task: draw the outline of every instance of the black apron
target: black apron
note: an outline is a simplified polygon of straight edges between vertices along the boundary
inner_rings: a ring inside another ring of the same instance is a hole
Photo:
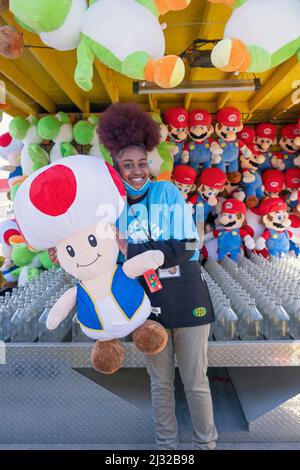
[[[198,326],[208,324],[215,320],[213,307],[207,285],[201,272],[201,267],[198,261],[189,261],[180,266],[181,276],[176,278],[170,278],[160,279],[164,289],[154,293],[150,292],[142,276],[139,280],[146,292],[150,300],[153,311],[149,319],[157,321],[167,329]]]

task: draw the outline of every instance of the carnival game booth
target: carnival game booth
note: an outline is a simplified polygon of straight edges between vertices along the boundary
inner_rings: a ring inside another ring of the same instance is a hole
[[[101,171],[103,185],[92,200],[95,204],[108,194],[113,205],[124,200],[108,149],[98,140],[97,127],[101,115],[111,103],[134,101],[151,114],[161,131],[161,144],[148,155],[152,178],[174,182],[182,193],[203,236],[202,273],[210,291],[217,319],[212,328],[209,345],[209,372],[216,422],[221,442],[298,442],[300,434],[300,296],[299,226],[300,150],[300,64],[300,0],[207,1],[203,0],[101,0],[90,2],[83,0],[0,1],[0,87],[6,92],[0,108],[12,116],[9,131],[0,137],[0,154],[7,162],[9,197],[15,204],[15,215],[1,223],[0,233],[3,250],[2,287],[0,302],[0,353],[1,401],[0,445],[94,445],[132,448],[137,445],[154,446],[149,383],[144,358],[126,331],[124,342],[126,353],[122,368],[113,375],[104,375],[92,369],[90,358],[95,339],[85,335],[78,324],[79,309],[71,303],[57,328],[49,330],[48,317],[57,301],[75,288],[77,279],[50,260],[48,249],[56,240],[53,219],[90,220],[91,207],[74,205],[76,186],[80,195],[96,186],[95,157]],[[182,441],[190,442],[191,424],[179,374],[176,378],[177,411]],[[65,195],[59,209],[53,204],[45,207],[43,188],[50,182],[53,200]],[[47,233],[41,238],[34,227],[41,219]],[[136,281],[125,288],[133,290],[135,300],[139,294]],[[64,238],[74,236],[68,221]],[[200,307],[194,315],[206,315]]]

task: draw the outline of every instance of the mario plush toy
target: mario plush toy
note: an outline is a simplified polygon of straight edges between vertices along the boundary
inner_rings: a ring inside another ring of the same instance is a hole
[[[189,115],[185,108],[173,108],[164,113],[164,121],[168,128],[168,140],[176,144],[178,151],[174,156],[174,166],[178,165],[181,163],[188,163],[188,147],[186,141],[188,135],[189,121]],[[184,148],[186,150],[185,161],[181,161]]]
[[[293,168],[289,169],[285,172],[286,188],[287,193],[285,201],[287,204],[288,208],[292,211],[297,211],[298,199],[298,194],[300,187],[300,168]]]
[[[239,110],[233,107],[227,107],[218,111],[217,116],[217,123],[215,127],[215,131],[218,137],[218,141],[219,149],[221,149],[221,161],[217,164],[217,168],[221,169],[224,172],[228,171],[231,174],[232,178],[238,178],[238,160],[240,147],[245,155],[249,155],[250,153],[245,144],[238,141],[237,134],[238,132],[242,131],[243,127],[241,120],[241,114]]]
[[[284,190],[285,184],[285,173],[279,170],[271,169],[265,170],[262,176],[264,192],[264,195],[269,198],[270,197],[274,198],[275,197],[279,197],[279,194]]]
[[[289,217],[291,222],[291,226],[289,228],[290,230],[296,238],[296,239],[300,240],[300,218],[296,215],[292,214],[291,213]],[[290,240],[290,253],[296,255],[294,256],[299,256],[300,252],[300,245],[295,243],[293,242],[295,241]]]
[[[196,182],[197,174],[194,168],[190,167],[186,165],[179,165],[174,168],[173,173],[173,181],[174,183],[181,193],[184,199],[186,200],[188,199],[188,195],[196,190]]]
[[[255,142],[256,133],[254,129],[250,127],[244,127],[237,135],[238,139],[243,142],[246,146],[253,145]]]
[[[247,207],[252,208],[258,206],[260,200],[264,195],[262,187],[262,179],[258,171],[259,165],[265,161],[265,157],[258,152],[253,144],[248,147],[250,151],[250,155],[246,156],[242,155],[240,159],[243,177],[241,185],[245,192],[246,196],[246,203]]]
[[[243,241],[247,248],[251,250],[255,248],[255,243],[253,239],[246,230],[242,228],[244,226],[246,214],[246,207],[244,203],[238,200],[232,198],[227,200],[222,204],[221,213],[218,218],[217,223],[221,228],[213,231],[213,236],[218,238],[218,260],[221,261],[228,255],[236,262],[242,251]]]
[[[260,206],[259,210],[262,217],[262,221],[266,229],[256,242],[256,249],[259,250],[268,249],[269,255],[274,256],[280,256],[281,252],[287,254],[290,250],[290,239],[298,245],[299,241],[288,229],[291,224],[287,210],[287,204],[280,198],[270,198],[264,200]]]
[[[290,124],[281,128],[281,138],[279,142],[282,151],[275,154],[271,160],[273,167],[282,170],[284,170],[298,166],[295,160],[299,155],[299,148],[297,144],[299,138],[300,132],[300,128],[295,124]]]
[[[207,168],[201,173],[200,178],[200,184],[197,189],[197,193],[189,199],[189,203],[194,206],[194,218],[195,222],[201,222],[205,223],[206,220],[213,207],[217,205],[218,201],[217,197],[220,192],[223,191],[226,180],[226,174],[218,168]]]
[[[265,161],[260,165],[259,169],[261,172],[272,168],[272,164],[271,162],[273,155],[272,146],[277,143],[277,130],[275,125],[270,123],[261,123],[256,126],[256,135],[255,142],[257,149],[259,153],[265,156]]]
[[[210,113],[203,109],[198,109],[191,112],[189,116],[189,126],[190,124],[189,133],[190,141],[188,145],[189,157],[189,163],[197,172],[200,164],[203,169],[212,167],[212,163],[216,164],[220,162],[221,158],[220,155],[212,154],[212,147],[213,141],[210,137],[214,132],[214,128],[212,124],[212,117]]]

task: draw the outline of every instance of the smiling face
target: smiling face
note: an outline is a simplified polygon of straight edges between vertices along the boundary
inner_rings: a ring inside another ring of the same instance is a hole
[[[256,137],[256,140],[255,138],[256,145],[259,151],[264,153],[269,151],[272,146],[274,143],[275,142],[271,139],[267,138]]]
[[[282,211],[273,212],[264,216],[263,217],[263,222],[268,229],[272,229],[278,232],[282,232],[286,230],[291,224],[291,222],[289,218],[289,213],[288,215],[287,211],[284,210]]]
[[[116,163],[122,178],[126,182],[136,189],[140,189],[147,181],[150,175],[149,170],[147,155],[145,150],[141,147],[137,147],[131,146],[122,151],[121,155],[116,158]]]
[[[299,149],[299,148],[295,140],[296,139],[290,139],[286,137],[282,137],[279,142],[282,149],[287,152],[290,153],[296,153]]]
[[[198,143],[202,142],[212,135],[214,133],[214,129],[213,126],[209,126],[197,125],[199,126],[194,126],[190,127],[189,134],[192,140],[193,140]]]
[[[174,183],[175,185],[179,190],[184,198],[185,199],[187,199],[189,193],[193,192],[196,188],[197,187],[193,184],[185,184],[174,180]]]
[[[217,196],[220,192],[220,190],[212,188],[209,187],[209,186],[202,184],[198,187],[198,193],[200,194],[203,199],[207,200],[212,197],[217,197]]]
[[[243,214],[239,213],[235,214],[225,212],[220,214],[218,221],[219,224],[223,226],[226,230],[238,229],[242,227],[244,223],[245,217]]]
[[[169,124],[168,127],[168,131],[170,139],[176,142],[181,142],[187,138],[188,134],[188,128],[186,127],[177,128]]]
[[[222,123],[217,123],[215,130],[216,134],[221,138],[229,142],[235,141],[237,137],[236,134],[242,130],[244,126],[236,126],[230,127],[220,124]]]
[[[82,281],[86,281],[97,277],[109,271],[113,270],[117,260],[119,250],[117,242],[115,238],[113,230],[108,227],[104,231],[104,227],[99,224],[83,230],[60,242],[57,246],[57,257],[62,268],[71,275]]]
[[[246,169],[256,172],[261,164],[264,163],[265,159],[265,156],[261,154],[258,155],[252,154],[251,157],[246,157],[242,156],[240,157],[241,167],[242,169]]]

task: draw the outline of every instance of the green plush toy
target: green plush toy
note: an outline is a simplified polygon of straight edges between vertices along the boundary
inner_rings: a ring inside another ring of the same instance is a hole
[[[191,0],[89,0],[89,7],[83,0],[19,0],[10,0],[10,10],[22,26],[39,34],[43,42],[56,49],[63,50],[77,47],[77,58],[78,62],[75,74],[75,81],[83,90],[88,91],[92,90],[93,68],[93,62],[97,59],[110,68],[131,78],[136,79],[151,81],[164,88],[171,88],[177,85],[183,80],[185,72],[184,64],[181,58],[175,55],[164,56],[165,50],[165,38],[158,18],[169,11],[182,10],[190,4]]]
[[[92,156],[98,156],[102,158],[110,164],[113,165],[112,157],[109,152],[106,148],[99,140],[97,133],[97,129],[99,121],[99,117],[95,115],[91,115],[88,120],[82,120],[77,123],[74,127],[73,131],[74,137],[75,142],[81,145],[90,145],[91,147],[88,154]]]
[[[77,150],[71,143],[73,140],[73,127],[69,118],[67,114],[63,112],[58,112],[55,116],[49,115],[42,118],[40,120],[38,123],[38,133],[42,139],[47,140],[53,141],[54,145],[50,152],[50,159],[51,163],[63,157],[72,156],[77,154]]]
[[[168,134],[168,128],[163,122],[160,116],[156,114],[152,114],[151,117],[159,124],[161,137],[159,145],[151,152],[148,153],[148,161],[150,174],[158,180],[164,180],[171,181],[171,176],[173,171],[174,161],[173,157],[178,151],[177,147],[174,143],[166,141]]]
[[[20,160],[23,174],[25,176],[29,176],[35,171],[49,164],[49,155],[40,145],[43,139],[39,136],[37,132],[38,118],[35,116],[30,116],[26,119],[23,117],[16,117],[9,123],[9,132],[12,137],[20,141],[22,141],[23,145],[20,156]]]

